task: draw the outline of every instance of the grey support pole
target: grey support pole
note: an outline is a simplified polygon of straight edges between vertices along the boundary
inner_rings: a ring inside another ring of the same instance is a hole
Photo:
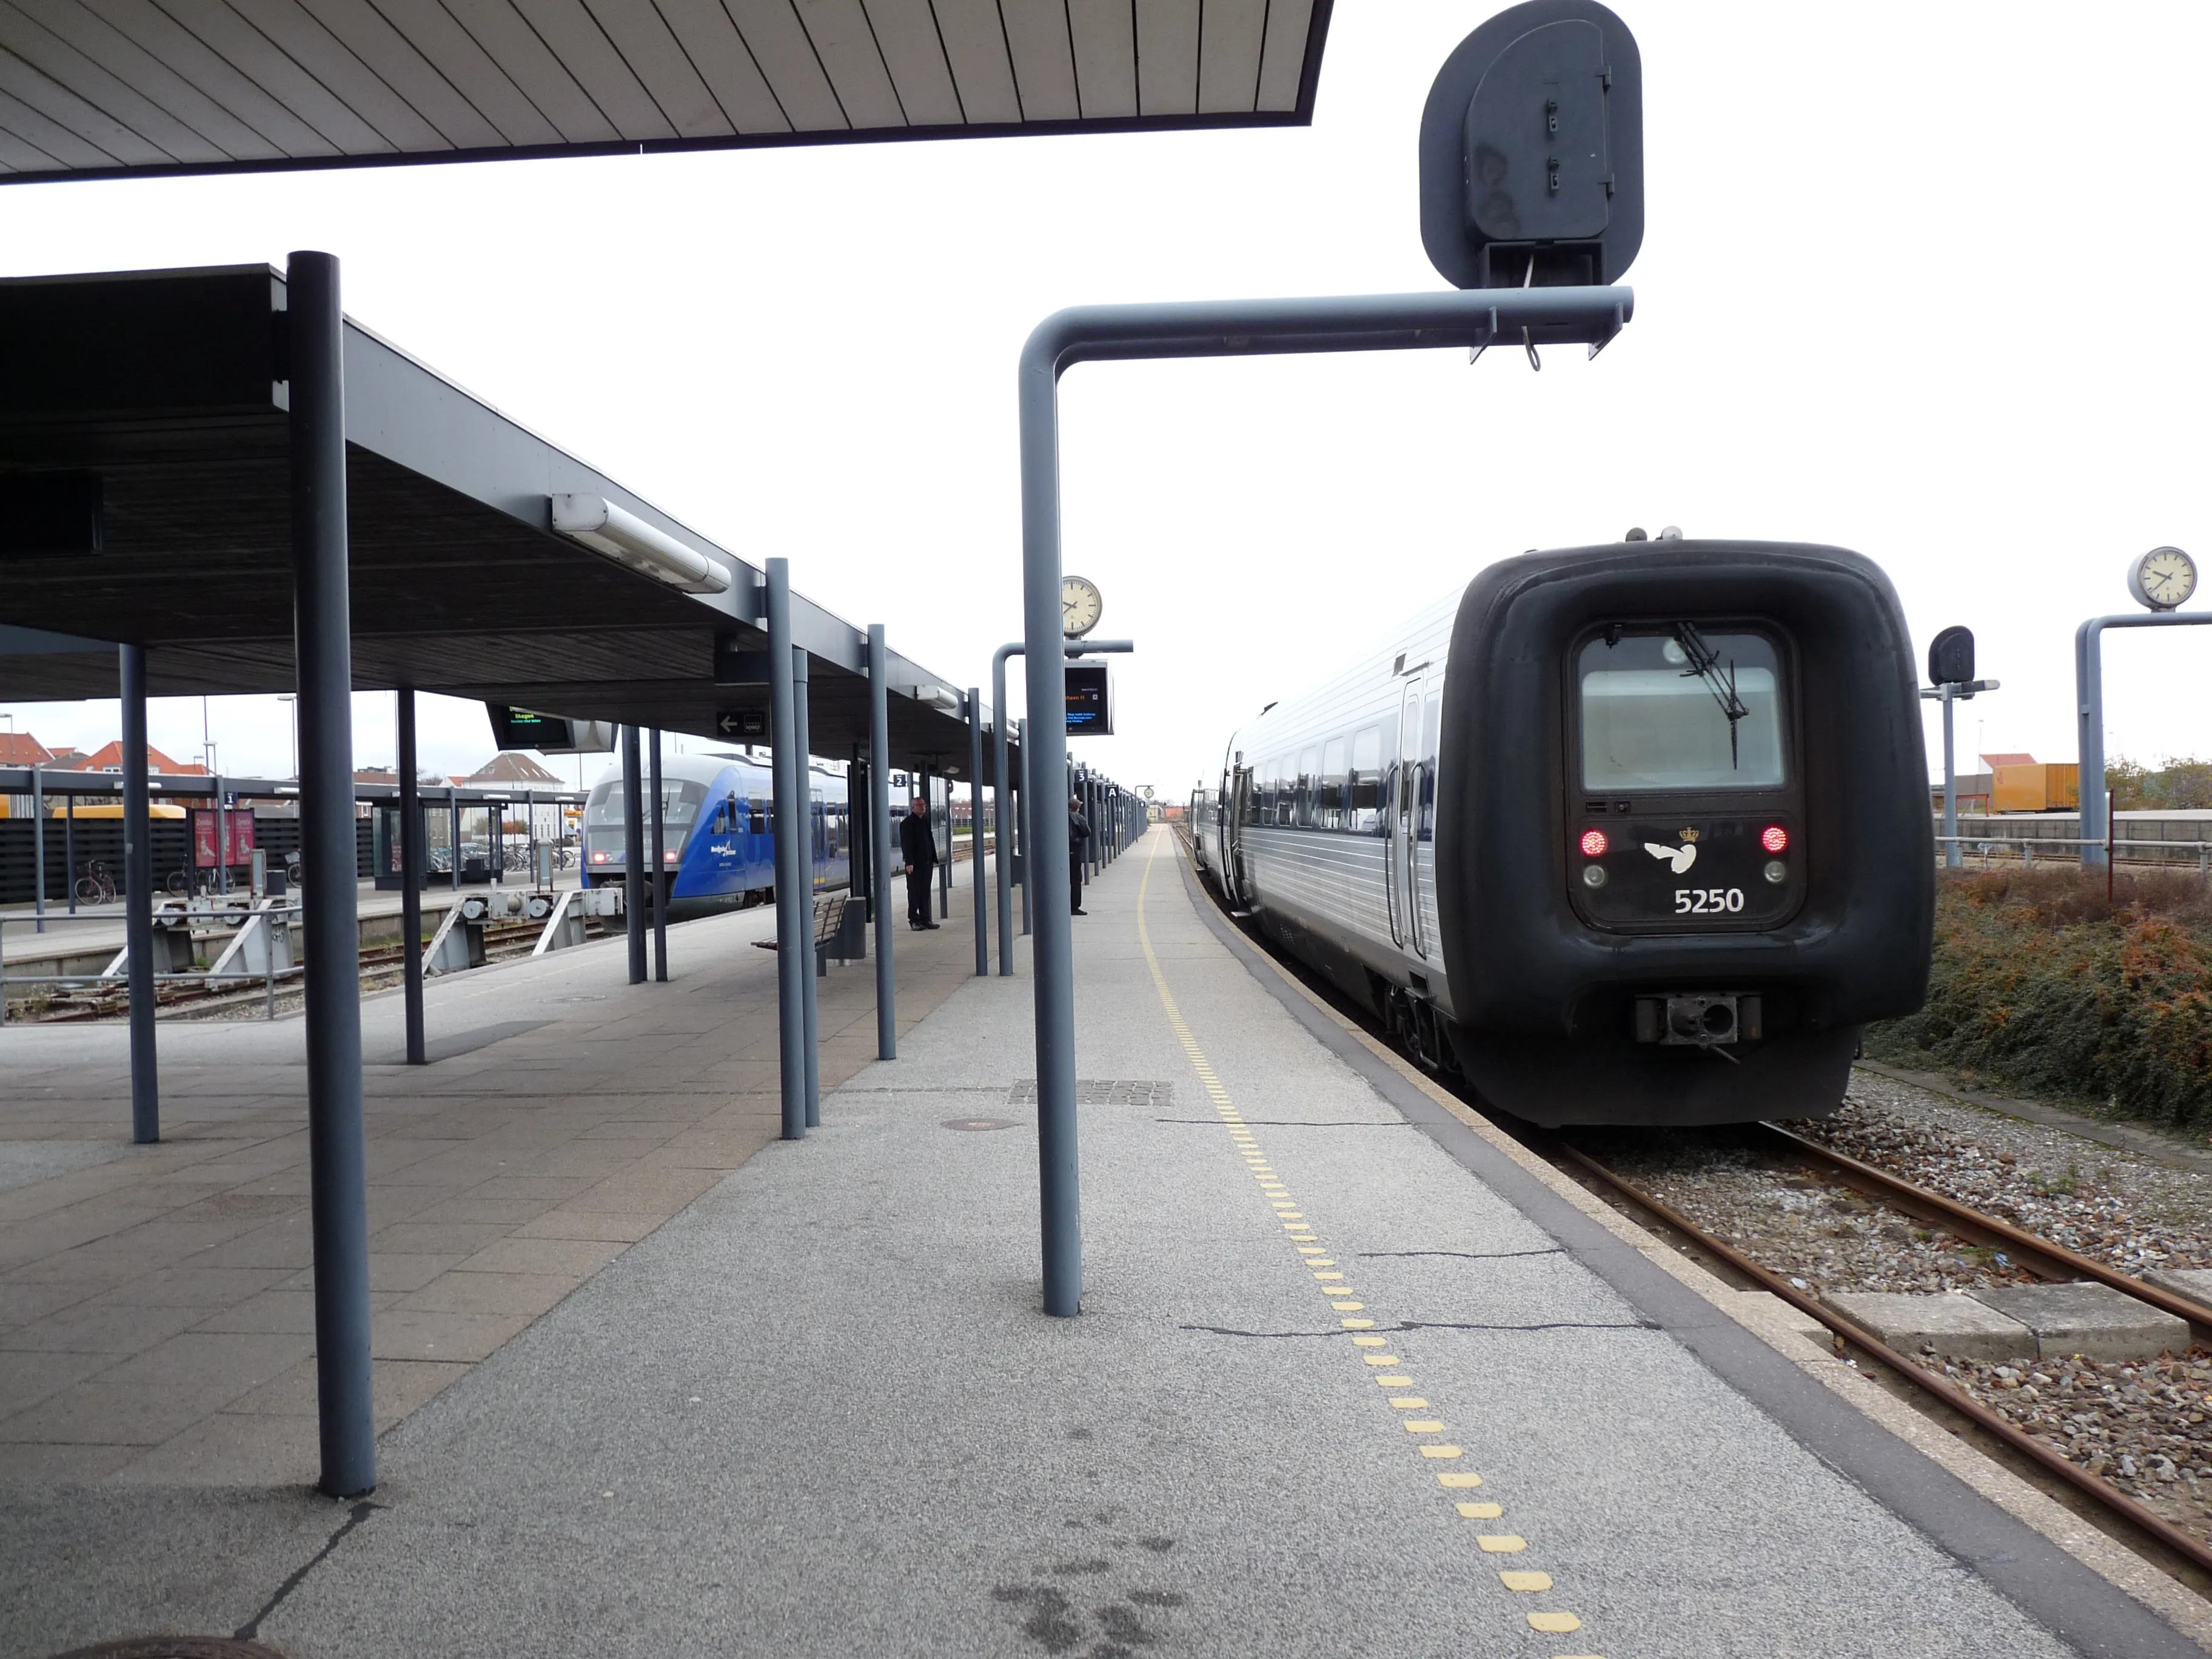
[[[996,877],[1000,973],[1002,977],[1012,975],[1012,833],[1009,797],[1011,793],[1009,726],[1007,716],[1006,663],[1008,656],[1021,652],[1018,643],[1000,647],[994,654],[992,665],[993,714],[992,720],[994,750],[993,805],[996,843]]]
[[[969,737],[969,769],[971,799],[971,854],[976,976],[989,975],[988,907],[985,866],[985,846],[982,783],[983,768],[982,720],[980,688],[969,688],[967,694]],[[1004,860],[1003,843],[997,851],[1002,866]],[[1000,772],[997,775],[1003,777],[1003,750]]]
[[[33,791],[35,932],[43,933],[46,891],[45,817],[42,770],[34,763],[31,768]],[[68,872],[64,886],[73,897],[75,878],[73,872]]]
[[[896,1054],[891,884],[892,856],[881,840],[887,833],[890,809],[890,764],[888,725],[888,654],[883,625],[870,624],[867,651],[870,703],[870,803],[872,842],[880,849],[872,860],[874,885],[878,1060],[893,1060]]]
[[[665,847],[665,817],[662,771],[662,734],[659,728],[651,728],[649,759],[651,794],[650,821],[653,919],[653,979],[665,983],[668,979],[666,921],[667,903],[672,882],[669,877]]]
[[[125,644],[118,647],[123,761],[125,921],[133,1142],[148,1145],[160,1140],[158,1061],[155,1031],[155,988],[152,939],[153,878],[149,790],[148,772],[146,652],[144,647]]]
[[[449,785],[446,791],[449,845],[449,890],[457,896],[462,884],[461,814],[457,787]]]
[[[1963,862],[1961,849],[1957,841],[1956,785],[1954,717],[1955,700],[1952,685],[1940,687],[1942,720],[1944,777],[1943,804],[1943,834],[1946,837],[1944,862],[1948,868],[1960,868]]]
[[[70,915],[75,915],[76,909],[75,871],[76,867],[74,835],[74,808],[76,797],[75,791],[71,789],[64,792],[64,871]]]
[[[1460,289],[1438,293],[1084,307],[1058,312],[1035,328],[1019,357],[1018,382],[1027,703],[1032,715],[1065,705],[1056,647],[1063,641],[1057,380],[1080,361],[1485,346],[1502,337],[1542,343],[1605,343],[1627,323],[1634,301],[1627,288],[1564,288]],[[1067,870],[1056,854],[1066,834],[1066,793],[1032,804],[1032,829],[1055,855],[1032,863],[1038,905],[1033,950],[1044,1310],[1065,1317],[1079,1311],[1081,1288],[1072,942]],[[1031,778],[1060,779],[1067,751],[1064,720],[1045,719],[1035,729]]]
[[[621,752],[624,843],[624,901],[629,984],[643,983],[647,975],[644,901],[644,838],[642,820],[641,734],[635,725],[623,726]],[[454,852],[456,872],[459,866],[459,836],[456,833]]]
[[[939,775],[939,781],[945,782],[946,811],[944,823],[945,840],[944,858],[939,867],[937,884],[940,921],[949,920],[952,882],[951,871],[953,849],[952,821],[952,784],[948,774]]]
[[[325,253],[294,252],[289,261],[287,290],[298,720],[301,726],[307,1069],[322,1491],[335,1498],[352,1498],[375,1486],[360,1018],[359,937],[353,767],[343,333],[337,258]]]
[[[397,692],[397,709],[401,864],[403,966],[406,1061],[410,1065],[427,1064],[422,931],[422,885],[426,852],[420,793],[415,691],[404,686]]]
[[[798,759],[801,784],[800,804],[807,828],[801,845],[808,908],[801,937],[803,950],[803,1012],[805,1097],[805,1126],[810,1129],[819,1126],[819,1071],[817,951],[811,908],[814,895],[817,844],[823,826],[817,818],[812,799],[811,744],[811,672],[806,647],[794,646],[792,653],[793,690],[794,752]]]
[[[2079,733],[2079,787],[2081,854],[2084,867],[2103,867],[2109,805],[2106,787],[2101,675],[2101,635],[2106,629],[2212,624],[2212,612],[2151,612],[2121,614],[2087,619],[2076,629],[2075,653]]]
[[[790,590],[787,558],[766,560],[770,693],[778,986],[779,1075],[782,1139],[803,1139],[806,1128],[805,976],[805,939],[811,930],[809,860],[801,839],[807,792],[805,766],[797,750]]]
[[[1031,810],[1032,779],[1030,739],[1030,722],[1025,716],[1016,724],[1021,759],[1018,785],[1018,829],[1024,872],[1021,909],[1021,934],[1025,937],[1031,936],[1036,856]]]

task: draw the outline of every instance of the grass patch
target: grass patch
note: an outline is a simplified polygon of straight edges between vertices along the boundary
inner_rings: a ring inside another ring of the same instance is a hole
[[[1945,875],[1940,884],[1929,996],[1919,1014],[1870,1027],[1866,1048],[1874,1057],[1914,1066],[1940,1066],[2021,1093],[2082,1100],[2112,1115],[2145,1118],[2185,1128],[2212,1126],[2212,893],[2193,872],[2155,870],[2117,874],[2109,900],[2104,875],[2055,866]]]

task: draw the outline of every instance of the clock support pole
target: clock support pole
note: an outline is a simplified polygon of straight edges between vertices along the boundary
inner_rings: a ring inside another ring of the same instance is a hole
[[[2112,615],[2087,619],[2077,628],[2075,649],[2079,721],[2079,794],[2081,854],[2083,868],[2110,867],[2111,817],[2105,778],[2104,726],[2101,672],[2101,635],[2108,629],[2197,625],[2212,622],[2212,612],[2163,611]]]
[[[1034,713],[1063,706],[1061,557],[1057,386],[1061,374],[1080,362],[1455,348],[1475,352],[1501,339],[1528,347],[1586,343],[1594,356],[1625,326],[1633,312],[1632,290],[1613,286],[1494,288],[1430,293],[1077,307],[1057,313],[1037,325],[1021,352],[1018,376],[1027,706]],[[1067,793],[1048,788],[1030,805],[1030,830],[1046,856],[1030,858],[1027,873],[1035,890],[1034,976],[1043,1308],[1052,1316],[1073,1316],[1079,1310],[1082,1281],[1074,1058],[1074,1000],[1068,866],[1056,854],[1067,837]],[[1031,780],[1059,780],[1066,775],[1066,735],[1062,720],[1034,720],[1025,758]]]

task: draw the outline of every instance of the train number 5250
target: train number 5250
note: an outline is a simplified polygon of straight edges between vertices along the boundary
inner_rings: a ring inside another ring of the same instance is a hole
[[[1737,913],[1744,908],[1745,898],[1742,890],[1732,888],[1674,889],[1676,915]]]

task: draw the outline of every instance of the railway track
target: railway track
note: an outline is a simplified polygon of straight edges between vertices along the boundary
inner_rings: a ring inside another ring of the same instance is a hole
[[[1863,1327],[1565,1139],[1512,1120],[1498,1120],[1447,1077],[1438,1078],[1502,1128],[1584,1183],[1656,1222],[1662,1238],[1809,1316],[1829,1331],[1843,1352],[1916,1394],[1936,1420],[1999,1458],[2038,1486],[2201,1594],[2212,1595],[2212,1547],[1998,1414],[1960,1386],[1914,1362]],[[1753,1147],[1773,1159],[1809,1166],[1824,1178],[1970,1243],[2002,1249],[2022,1269],[2049,1282],[2102,1283],[2187,1321],[2195,1343],[2212,1343],[2212,1313],[2161,1289],[1881,1169],[1764,1122],[1747,1129]],[[1340,1011],[1385,1041],[1391,1039],[1370,1013],[1272,949],[1266,937],[1223,908],[1251,941]],[[1201,880],[1216,903],[1218,892]]]
[[[1776,1296],[1825,1326],[1852,1357],[1870,1361],[2000,1445],[2052,1483],[2087,1503],[2087,1511],[2116,1523],[2107,1529],[2203,1593],[2212,1590],[2212,1549],[2118,1489],[2012,1424],[1949,1380],[1925,1369],[1821,1300],[1799,1288],[1571,1143],[1533,1138],[1524,1126],[1503,1125],[1553,1162],[1656,1219],[1691,1252],[1717,1261],[1751,1285]],[[1885,1203],[1925,1205],[1931,1212],[1917,1218],[1949,1228],[1988,1230],[1981,1243],[2002,1238],[2007,1249],[2021,1249],[2021,1264],[2063,1282],[2079,1277],[2094,1278],[2173,1311],[2171,1302],[2187,1310],[2193,1334],[2201,1340],[2205,1311],[1968,1207],[1767,1125],[1761,1126],[1788,1154],[1817,1164],[1830,1159],[1849,1168],[1850,1186],[1862,1192],[1880,1186]]]
[[[159,1018],[189,1019],[218,1018],[238,1010],[264,1008],[269,998],[268,981],[258,977],[230,981],[221,986],[172,981],[156,985],[156,1003]],[[120,985],[77,990],[65,997],[66,1006],[27,1019],[23,1012],[10,1012],[10,1022],[44,1024],[85,1023],[120,1018],[128,1012],[128,994]],[[486,965],[527,956],[542,932],[542,924],[530,921],[489,922],[485,928]],[[362,947],[359,952],[359,971],[363,991],[383,990],[398,980],[404,966],[404,946],[397,941]],[[275,996],[280,1007],[289,1010],[302,999],[300,966],[277,975]],[[603,931],[593,931],[591,938],[604,937]]]

